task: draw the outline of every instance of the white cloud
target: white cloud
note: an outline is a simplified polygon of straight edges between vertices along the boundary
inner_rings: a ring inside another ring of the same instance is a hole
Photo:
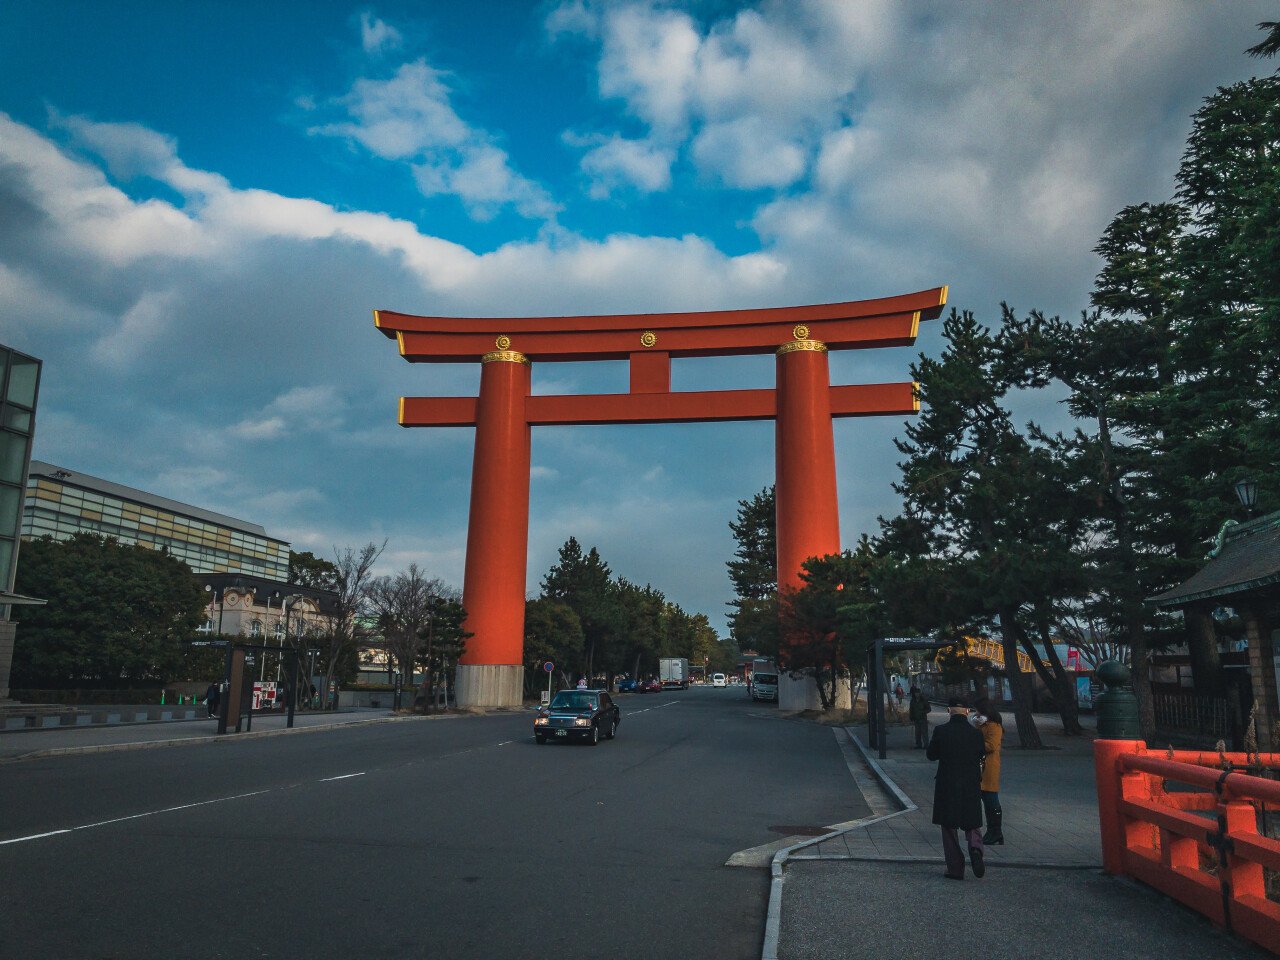
[[[515,172],[509,158],[488,133],[465,122],[453,108],[445,74],[420,59],[400,66],[389,80],[362,78],[355,81],[350,92],[338,101],[351,119],[310,128],[313,134],[348,138],[383,159],[409,161],[417,184],[424,195],[455,194],[477,219],[489,219],[502,207],[509,204],[523,216],[536,219],[550,219],[559,208],[541,186]]]
[[[722,123],[707,124],[693,141],[692,154],[702,169],[713,171],[728,185],[742,189],[783,188],[801,179],[805,174],[808,157],[803,146],[788,138],[775,136],[770,125],[758,117],[749,116]]]
[[[117,326],[105,334],[92,345],[91,354],[95,360],[102,364],[122,369],[131,366],[138,355],[151,349],[173,326],[173,312],[179,308],[177,298],[172,291],[147,291],[121,316]]]
[[[606,197],[621,187],[628,186],[645,193],[668,190],[671,185],[671,167],[675,159],[675,150],[650,141],[628,139],[616,135],[589,139],[596,144],[581,158],[580,167],[590,179],[589,195],[597,199]],[[583,143],[571,135],[564,138],[571,143]]]
[[[367,10],[360,15],[360,27],[362,48],[366,54],[379,54],[399,47],[403,41],[401,33],[396,29]]]
[[[735,189],[785,188],[802,179],[822,134],[846,121],[853,96],[868,69],[880,62],[899,27],[894,5],[883,0],[853,4],[824,0],[765,3],[702,26],[689,14],[641,1],[594,6],[577,3],[558,7],[548,16],[547,29],[552,38],[568,31],[599,38],[598,84],[602,97],[623,99],[628,112],[648,125],[651,138],[671,152],[692,138],[692,157],[700,171]]]

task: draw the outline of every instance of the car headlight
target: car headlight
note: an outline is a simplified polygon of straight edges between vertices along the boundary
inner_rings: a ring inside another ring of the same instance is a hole
[[[592,723],[591,718],[587,717],[579,717],[574,720],[576,726],[588,726]]]
[[[545,725],[549,724],[549,717],[539,717],[535,718],[534,725]]]

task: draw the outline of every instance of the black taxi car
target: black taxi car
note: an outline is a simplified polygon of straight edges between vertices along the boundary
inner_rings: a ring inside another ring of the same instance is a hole
[[[537,744],[545,744],[548,739],[566,740],[577,739],[595,745],[602,739],[613,739],[620,721],[620,711],[608,692],[602,690],[580,689],[559,690],[551,700],[549,707],[540,708],[534,720],[534,734]]]

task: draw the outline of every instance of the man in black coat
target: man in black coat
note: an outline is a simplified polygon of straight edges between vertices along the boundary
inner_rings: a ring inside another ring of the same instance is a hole
[[[935,780],[935,790],[932,822],[941,827],[947,869],[945,877],[963,881],[965,869],[965,859],[956,834],[957,829],[965,831],[974,875],[980,879],[985,873],[982,836],[981,780],[985,749],[982,734],[968,721],[968,709],[963,700],[954,697],[948,701],[949,721],[935,728],[927,750],[927,758],[940,762]]]

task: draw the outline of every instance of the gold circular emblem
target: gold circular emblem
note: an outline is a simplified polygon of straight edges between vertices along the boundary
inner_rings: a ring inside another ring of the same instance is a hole
[[[657,342],[657,335],[652,331],[646,331],[642,333],[640,340],[641,345],[647,348],[655,346]]]
[[[496,338],[495,343],[498,350],[507,350],[511,345],[511,338],[505,335],[501,335]]]
[[[805,324],[798,324],[793,328],[792,332],[794,340],[807,340],[810,334],[810,330]]]

